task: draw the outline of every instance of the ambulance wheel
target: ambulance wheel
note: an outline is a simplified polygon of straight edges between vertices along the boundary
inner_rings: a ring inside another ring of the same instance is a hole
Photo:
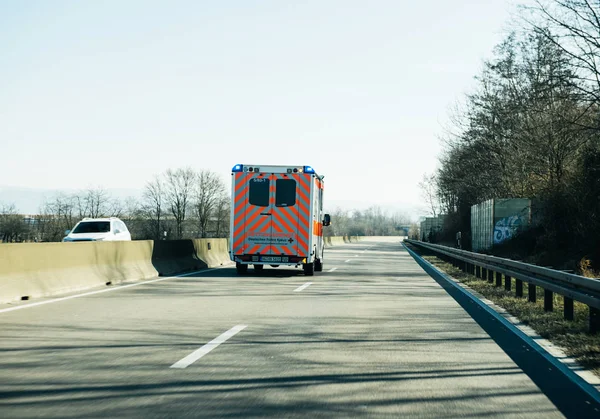
[[[238,262],[236,262],[236,270],[238,275],[242,275],[247,274],[248,270],[248,265],[242,264]]]
[[[319,272],[323,271],[323,264],[321,260],[316,258],[314,266],[314,270],[317,272]]]
[[[255,264],[254,267],[254,271],[257,273],[262,273],[264,268],[264,265],[259,265]]]
[[[314,274],[314,264],[312,263],[306,263],[308,264],[303,264],[303,266],[304,274],[307,276],[313,276]]]

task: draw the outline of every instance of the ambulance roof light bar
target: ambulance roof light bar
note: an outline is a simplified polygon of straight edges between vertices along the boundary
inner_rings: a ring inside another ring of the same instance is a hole
[[[316,174],[315,169],[310,166],[289,167],[285,168],[285,166],[269,166],[267,167],[263,167],[263,171],[268,172],[273,171],[273,173],[280,173],[280,172],[289,174],[293,173],[297,173]],[[232,169],[233,173],[249,172],[260,173],[262,168],[246,165],[240,164],[236,164]]]

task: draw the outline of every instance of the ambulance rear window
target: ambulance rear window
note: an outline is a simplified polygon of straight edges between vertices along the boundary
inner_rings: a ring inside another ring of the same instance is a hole
[[[249,187],[249,203],[256,206],[267,207],[269,204],[269,194],[270,180],[262,178],[254,178],[250,180]]]
[[[291,179],[278,179],[276,182],[276,207],[285,207],[294,206],[296,202],[296,181]]]

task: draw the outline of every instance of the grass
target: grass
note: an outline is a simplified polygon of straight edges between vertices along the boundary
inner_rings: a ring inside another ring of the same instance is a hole
[[[511,282],[511,292],[504,289],[505,278],[502,276],[502,287],[497,287],[493,284],[464,272],[451,264],[424,250],[411,246],[411,249],[417,252],[426,260],[450,276],[458,280],[505,310],[533,329],[542,337],[562,348],[567,355],[574,358],[583,366],[600,376],[600,333],[592,334],[588,332],[589,316],[589,309],[584,303],[574,302],[574,321],[564,320],[563,315],[564,300],[562,296],[553,294],[553,311],[548,312],[544,311],[544,289],[536,287],[537,302],[528,302],[528,283],[523,283],[523,297],[515,297],[515,278]]]

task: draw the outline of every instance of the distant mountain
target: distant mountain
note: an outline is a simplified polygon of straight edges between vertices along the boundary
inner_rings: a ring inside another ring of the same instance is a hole
[[[59,194],[73,194],[81,191],[70,189],[49,189],[27,188],[0,186],[0,205],[7,205],[14,204],[19,212],[23,214],[31,215],[39,213],[40,209],[46,200],[48,200]],[[141,190],[131,189],[107,189],[108,193],[114,198],[123,199],[130,197],[140,198]]]

